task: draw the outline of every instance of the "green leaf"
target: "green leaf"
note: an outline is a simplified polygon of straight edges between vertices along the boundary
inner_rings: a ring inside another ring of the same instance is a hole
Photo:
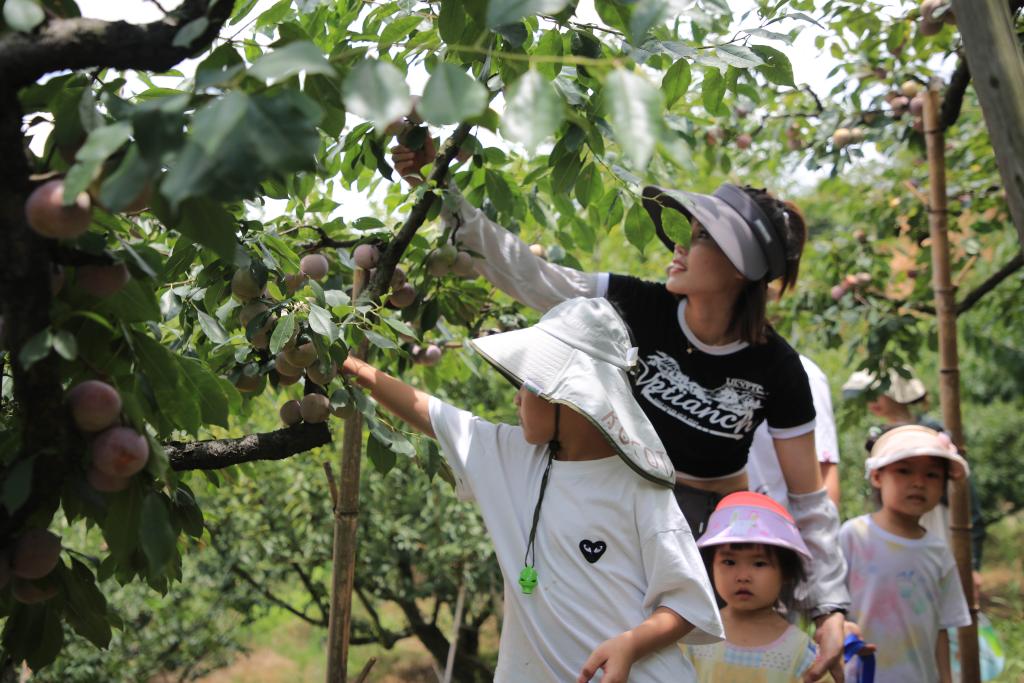
[[[160,574],[175,552],[176,536],[170,522],[168,505],[164,496],[152,491],[147,494],[142,503],[139,525],[139,543],[148,561],[151,574],[156,575]]]
[[[538,71],[530,70],[510,85],[506,98],[506,107],[501,123],[501,133],[508,140],[521,143],[531,151],[557,131],[564,118],[563,101],[554,88]]]
[[[63,203],[70,206],[78,195],[86,190],[99,173],[104,161],[129,140],[132,132],[132,124],[127,122],[120,122],[99,127],[90,132],[85,142],[75,155],[76,162],[65,177]]]
[[[754,45],[750,47],[763,61],[763,65],[757,69],[771,82],[780,85],[795,87],[795,85],[791,63],[786,55],[780,51],[765,45]]]
[[[78,352],[77,341],[72,333],[66,330],[60,330],[53,336],[53,349],[63,358],[68,361],[73,361],[77,358]]]
[[[408,16],[397,18],[389,22],[381,32],[378,39],[378,46],[381,51],[386,51],[396,44],[404,40],[408,39],[412,31],[423,21],[422,17],[417,14],[413,14]]]
[[[200,16],[181,27],[176,33],[172,42],[172,46],[186,48],[191,46],[208,28],[210,24],[209,19],[204,16]]]
[[[309,304],[310,309],[308,319],[310,327],[313,331],[326,337],[332,342],[338,339],[339,333],[339,329],[333,322],[331,313],[323,308],[315,304]]]
[[[651,240],[655,233],[653,224],[646,210],[637,202],[629,210],[625,218],[624,229],[627,239],[643,254],[645,247]]]
[[[559,12],[569,4],[568,0],[489,0],[487,8],[486,25],[490,29],[515,22],[526,16],[538,14],[554,14]]]
[[[102,526],[103,535],[112,556],[120,564],[127,564],[138,545],[139,539],[139,516],[141,505],[141,487],[130,485],[128,489],[112,496]]]
[[[599,172],[596,166],[592,163],[588,163],[580,172],[575,183],[575,195],[580,204],[585,207],[589,205],[591,201],[595,200],[600,197],[603,192],[603,188]]]
[[[732,66],[745,69],[760,66],[765,62],[751,49],[741,45],[721,45],[716,50],[716,55],[724,62]]]
[[[11,514],[20,509],[30,494],[35,460],[31,458],[27,458],[7,467],[0,494],[4,508]]]
[[[457,123],[480,115],[487,109],[488,95],[486,88],[469,76],[461,69],[451,64],[441,63],[435,69],[425,87],[421,101],[417,106],[418,113],[428,122],[435,125],[444,125]]]
[[[28,370],[37,362],[47,357],[52,349],[53,337],[49,327],[35,334],[23,345],[18,354],[18,358],[24,370]]]
[[[667,0],[641,0],[633,6],[630,18],[630,42],[636,46],[641,46],[651,29],[664,19],[669,9]]]
[[[491,169],[487,169],[485,175],[485,185],[487,190],[487,194],[496,208],[500,213],[509,214],[513,211],[514,206],[512,198],[512,191],[502,174]]]
[[[63,565],[59,565],[67,599],[64,616],[70,626],[80,635],[87,639],[99,648],[106,648],[111,638],[111,628],[107,618],[107,604],[105,598],[96,585],[96,579],[91,570],[79,560],[73,558],[71,570],[67,570]]]
[[[284,174],[312,168],[321,138],[316,126],[323,117],[323,109],[308,97],[294,90],[277,89],[256,95],[248,95],[235,89],[201,107],[194,116],[186,144],[165,175],[160,189],[173,211],[190,197],[205,197],[225,201],[251,195],[263,180],[276,174]]]
[[[354,114],[373,122],[377,129],[382,130],[390,123],[408,114],[412,107],[408,87],[401,71],[390,63],[374,60],[366,60],[359,63],[346,78],[342,86],[342,97],[346,108]]]
[[[538,56],[562,56],[564,51],[562,35],[558,30],[550,30],[544,32],[538,41],[534,50],[534,54]],[[550,63],[541,63],[536,66],[537,70],[550,80],[555,78],[562,71],[562,65],[556,62]]]
[[[725,109],[723,105],[723,101],[726,85],[725,80],[721,74],[717,69],[712,68],[705,70],[702,85],[702,97],[705,110],[712,115],[725,115]]]
[[[3,7],[3,20],[10,28],[23,33],[29,33],[45,20],[45,12],[38,2],[34,0],[6,0]]]
[[[204,199],[190,199],[182,205],[177,220],[172,222],[164,221],[170,227],[176,230],[193,242],[209,248],[215,253],[229,263],[234,263],[238,243],[235,234],[238,225],[236,219],[219,203]]]
[[[255,78],[269,83],[280,82],[304,72],[308,74],[320,74],[330,77],[337,77],[337,72],[316,45],[307,41],[296,41],[288,44],[258,58],[250,69],[249,74]]]
[[[295,316],[291,315],[285,315],[277,323],[271,336],[269,344],[269,349],[271,353],[277,355],[292,337],[296,324]]]
[[[197,314],[200,326],[207,337],[213,342],[217,344],[221,344],[228,341],[229,335],[218,320],[203,311],[197,309]]]
[[[386,474],[395,466],[397,459],[396,455],[385,443],[381,442],[375,434],[371,432],[367,441],[367,456],[381,474]]]
[[[202,422],[201,412],[195,396],[186,388],[181,368],[175,355],[158,342],[143,334],[137,334],[132,337],[140,369],[149,381],[157,402],[157,407],[172,424],[191,433],[196,433]]]
[[[395,349],[399,347],[394,341],[372,330],[363,330],[366,337],[371,343],[380,348],[387,349]]]
[[[100,188],[99,201],[109,212],[119,212],[130,205],[145,192],[159,166],[142,157],[138,145],[132,145],[115,171],[105,178]]]
[[[418,338],[419,334],[406,323],[398,318],[387,317],[389,318],[384,318],[384,322],[399,333],[415,338]]]
[[[639,168],[645,167],[653,154],[657,140],[662,110],[661,92],[645,79],[626,70],[616,70],[607,77],[602,95],[603,105],[609,117],[616,139],[626,156]]]
[[[213,424],[228,428],[228,401],[222,389],[218,378],[210,371],[206,365],[194,359],[182,356],[175,356],[182,371],[181,376],[184,387],[199,403],[202,420],[204,424]]]
[[[101,301],[97,308],[100,312],[109,314],[125,322],[160,321],[161,317],[159,304],[154,289],[150,286],[133,278],[119,291]]]
[[[671,108],[687,91],[691,82],[692,76],[689,62],[684,59],[678,59],[673,64],[666,72],[662,80],[661,88],[665,101],[666,108]]]
[[[466,25],[466,14],[462,6],[462,0],[442,0],[438,20],[438,28],[443,41],[450,44],[455,44],[459,43]]]
[[[674,209],[665,207],[661,213],[661,219],[662,227],[665,233],[674,243],[682,245],[689,245],[691,239],[692,227],[688,218],[682,213]]]

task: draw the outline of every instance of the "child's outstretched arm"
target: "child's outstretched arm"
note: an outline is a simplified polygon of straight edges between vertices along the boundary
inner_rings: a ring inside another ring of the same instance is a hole
[[[413,387],[398,379],[389,375],[358,359],[349,355],[342,367],[343,374],[352,376],[359,385],[369,390],[373,398],[389,411],[415,429],[432,438],[436,436],[432,427],[428,410],[430,395]]]
[[[656,651],[672,645],[688,634],[693,628],[692,624],[667,607],[658,607],[649,618],[636,627],[602,643],[591,653],[578,678],[576,683],[588,683],[600,668],[605,672],[601,683],[626,683],[632,665],[638,660]]]

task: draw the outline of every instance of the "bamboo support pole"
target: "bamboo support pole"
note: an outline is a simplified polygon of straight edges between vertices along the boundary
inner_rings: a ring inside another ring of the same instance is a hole
[[[459,635],[463,614],[467,580],[468,577],[464,575],[458,591],[454,613],[454,617],[449,649],[444,673],[442,683],[451,683],[454,667],[455,656],[457,651]]]
[[[933,81],[925,95],[923,118],[930,177],[928,206],[931,246],[933,288],[937,317],[940,360],[939,390],[943,421],[957,447],[963,452],[964,446],[960,401],[955,288],[951,283],[948,232],[944,145],[944,135],[939,122],[939,82]],[[972,624],[958,629],[958,640],[961,678],[962,683],[980,683],[980,676],[977,616],[972,575],[969,489],[966,481],[951,481],[949,501],[952,545],[964,593],[972,613]]]
[[[362,448],[362,415],[357,409],[344,421],[344,433],[340,458],[341,485],[337,491],[334,508],[334,522],[331,602],[327,643],[328,655],[326,678],[327,683],[346,683],[347,673],[352,594],[354,586],[355,560],[357,547],[356,540],[358,524],[359,483]],[[353,284],[352,301],[358,298],[367,280],[367,271],[357,268]],[[365,342],[352,354],[361,359],[365,358],[368,348]]]

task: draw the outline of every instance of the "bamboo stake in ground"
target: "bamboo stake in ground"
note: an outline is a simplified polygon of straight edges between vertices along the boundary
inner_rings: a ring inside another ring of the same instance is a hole
[[[933,82],[926,93],[923,117],[930,176],[928,205],[935,306],[937,315],[940,362],[940,401],[944,425],[959,449],[965,450],[960,405],[955,289],[951,283],[948,236],[944,146],[944,136],[939,123],[939,83]],[[969,502],[969,490],[966,480],[952,481],[949,501],[953,550],[965,596],[972,613],[972,625],[958,629],[958,641],[962,683],[980,683],[980,673],[976,607],[972,574]]]
[[[341,483],[334,518],[333,571],[328,641],[327,683],[346,683],[351,617],[351,610],[357,543],[359,478],[362,440],[362,415],[357,411],[345,421],[341,460]],[[422,225],[434,202],[439,199],[435,191],[446,178],[449,165],[456,157],[472,126],[462,122],[446,141],[436,159],[426,186],[401,227],[385,248],[371,280],[367,283],[367,272],[357,268],[351,300],[356,300],[364,288],[367,299],[377,301],[387,292],[394,271],[410,241]],[[353,354],[356,358],[365,359],[369,345],[364,341]]]
[[[354,585],[354,571],[356,547],[355,541],[358,522],[359,474],[362,448],[362,414],[356,409],[344,422],[344,433],[340,457],[341,485],[340,490],[331,492],[336,496],[334,503],[334,523],[331,602],[327,643],[328,657],[326,679],[328,683],[345,683],[347,676],[348,649],[351,620],[351,597]],[[352,300],[357,301],[368,278],[367,270],[357,269],[353,280]],[[367,346],[365,341],[354,354],[361,359],[366,357]]]

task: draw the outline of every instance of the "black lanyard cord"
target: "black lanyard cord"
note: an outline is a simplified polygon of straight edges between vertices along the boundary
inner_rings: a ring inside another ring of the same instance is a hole
[[[528,543],[524,559],[524,566],[532,568],[534,563],[530,561],[531,553],[535,562],[535,540],[541,508],[548,482],[554,456],[560,451],[561,446],[558,440],[559,428],[560,406],[555,403],[555,421],[554,438],[549,442],[548,459],[542,478],[538,499],[534,509],[532,521],[528,539]]]

